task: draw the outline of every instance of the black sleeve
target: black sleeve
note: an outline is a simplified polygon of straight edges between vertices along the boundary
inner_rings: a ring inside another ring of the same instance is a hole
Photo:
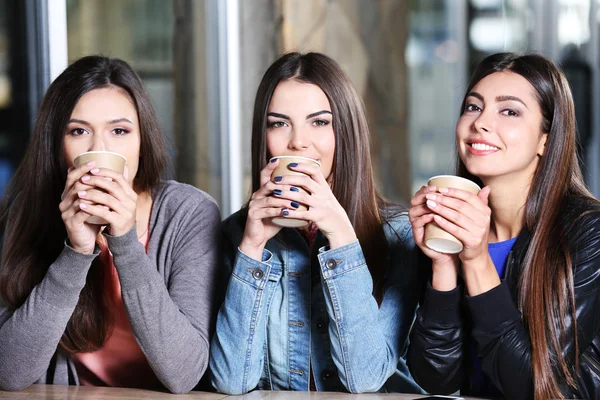
[[[463,384],[465,373],[463,365],[463,359],[465,352],[463,347],[464,325],[461,314],[461,300],[463,296],[463,288],[461,284],[451,291],[443,292],[433,289],[428,281],[422,306],[418,309],[416,318],[411,335],[411,341],[408,353],[408,364],[412,375],[417,383],[425,390],[430,393],[449,394],[456,392]]]

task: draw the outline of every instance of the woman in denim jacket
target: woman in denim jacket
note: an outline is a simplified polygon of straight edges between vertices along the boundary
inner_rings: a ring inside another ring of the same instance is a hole
[[[421,392],[408,372],[405,361],[407,341],[421,289],[414,244],[407,215],[385,203],[375,190],[369,151],[369,132],[362,102],[351,82],[336,63],[325,55],[291,53],[281,57],[266,72],[258,89],[254,111],[252,140],[253,194],[248,204],[224,222],[224,244],[225,264],[233,270],[225,300],[218,315],[216,334],[212,341],[210,364],[213,386],[222,393],[239,394],[255,389],[369,392],[384,391]],[[305,174],[298,176],[271,176],[279,161],[269,158],[284,155],[302,156],[320,161],[320,167],[304,163],[290,164],[290,168]],[[271,218],[278,216],[312,221],[306,229],[282,228],[272,223]],[[298,211],[299,203],[308,205],[308,211]]]

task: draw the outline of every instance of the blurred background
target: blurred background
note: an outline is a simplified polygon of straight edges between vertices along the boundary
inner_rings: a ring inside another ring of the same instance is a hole
[[[0,186],[2,190],[18,164],[28,142],[39,103],[48,84],[72,61],[84,55],[101,54],[125,59],[137,70],[153,100],[164,129],[169,138],[172,158],[171,176],[207,191],[220,203],[224,218],[239,208],[250,194],[250,151],[251,117],[256,88],[267,67],[281,54],[290,50],[324,52],[337,60],[352,79],[367,107],[372,133],[372,151],[377,180],[385,196],[404,204],[431,175],[453,172],[454,129],[461,99],[470,71],[484,55],[501,51],[537,51],[561,64],[571,84],[576,101],[580,155],[587,183],[597,197],[600,193],[600,112],[600,67],[600,0],[0,0]]]

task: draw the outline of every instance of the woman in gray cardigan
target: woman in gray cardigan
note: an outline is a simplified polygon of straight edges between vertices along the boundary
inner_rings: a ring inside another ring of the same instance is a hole
[[[194,187],[160,179],[166,164],[166,152],[162,134],[149,98],[140,80],[131,67],[121,60],[90,56],[78,60],[64,71],[50,86],[42,102],[31,142],[22,163],[6,190],[0,206],[0,219],[3,231],[3,248],[0,271],[0,389],[20,390],[34,383],[107,385],[165,389],[177,393],[188,392],[198,383],[206,368],[217,303],[217,269],[219,210],[212,197]],[[97,167],[93,161],[75,168],[73,160],[78,154],[95,150],[111,151],[125,156],[127,163],[123,174]],[[89,223],[91,217],[102,217],[109,223],[104,225]]]

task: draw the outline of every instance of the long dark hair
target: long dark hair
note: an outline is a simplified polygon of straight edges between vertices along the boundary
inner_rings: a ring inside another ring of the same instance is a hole
[[[58,207],[66,181],[67,167],[63,147],[66,126],[76,104],[83,95],[92,90],[109,87],[119,87],[130,96],[137,110],[141,137],[139,168],[134,180],[135,189],[139,192],[148,190],[158,184],[165,168],[167,157],[162,133],[149,97],[140,79],[131,67],[124,61],[100,56],[88,56],[78,60],[68,67],[49,87],[42,101],[32,137],[23,160],[6,189],[0,204],[0,225],[4,232],[0,274],[0,295],[5,305],[12,309],[17,309],[25,302],[35,286],[41,282],[49,268],[63,250],[67,233]],[[91,267],[77,305],[69,321],[61,341],[62,347],[71,352],[94,351],[102,346],[113,324],[104,296],[104,269],[97,258]]]
[[[559,217],[568,197],[575,197],[591,203],[598,203],[585,186],[577,158],[576,145],[576,125],[573,99],[567,80],[557,66],[551,61],[539,55],[522,55],[511,53],[500,53],[487,57],[481,62],[471,78],[461,108],[461,114],[464,109],[466,97],[477,83],[490,74],[507,70],[525,78],[534,89],[542,114],[541,131],[547,134],[545,149],[533,177],[524,210],[523,226],[533,235],[525,257],[519,287],[518,305],[531,339],[535,399],[562,398],[560,380],[575,389],[578,357],[576,311],[571,259],[567,240],[569,227],[565,227]],[[564,322],[568,317],[572,318],[575,344],[575,367],[570,366],[565,358],[561,344],[566,334]],[[481,180],[468,172],[464,164],[459,157],[457,170],[459,175],[473,180],[482,186]]]
[[[346,212],[354,228],[364,253],[373,280],[375,297],[380,302],[383,295],[383,280],[385,272],[385,261],[388,253],[382,224],[387,208],[387,204],[376,190],[371,162],[369,129],[363,103],[353,84],[337,63],[328,56],[318,53],[302,54],[296,52],[283,55],[270,66],[264,75],[257,91],[254,107],[252,131],[252,192],[260,188],[260,172],[268,161],[266,137],[268,107],[277,85],[281,82],[293,79],[297,81],[316,85],[326,94],[331,107],[333,129],[335,133],[335,151],[332,171],[331,190]]]

